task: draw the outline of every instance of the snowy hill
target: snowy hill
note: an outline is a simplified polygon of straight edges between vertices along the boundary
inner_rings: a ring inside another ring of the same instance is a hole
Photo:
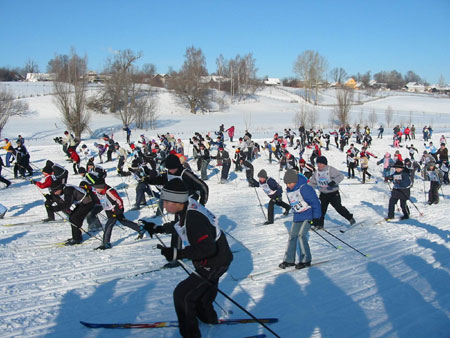
[[[359,224],[345,233],[338,231],[348,229],[347,221],[329,207],[324,231],[310,232],[310,245],[314,263],[322,263],[305,270],[285,272],[277,267],[283,258],[293,214],[283,217],[281,209],[276,208],[275,224],[262,226],[264,219],[256,194],[261,198],[266,213],[268,200],[262,190],[248,187],[244,173],[231,172],[229,184],[219,185],[217,171],[209,170],[210,197],[207,206],[219,219],[221,227],[226,233],[234,255],[234,262],[220,283],[220,289],[257,317],[279,317],[279,322],[269,327],[282,337],[450,337],[450,227],[446,213],[450,206],[449,187],[443,186],[440,204],[427,206],[423,192],[430,186],[418,177],[411,193],[412,199],[424,217],[410,204],[411,220],[395,223],[378,222],[387,214],[389,188],[381,179],[380,167],[371,158],[369,170],[377,178],[363,185],[359,177],[343,181],[340,187],[343,204],[351,211]],[[38,223],[45,215],[42,195],[36,187],[17,178],[9,188],[3,189],[0,202],[9,208],[6,218],[0,221],[0,337],[180,337],[177,328],[118,330],[93,330],[80,326],[79,320],[108,323],[176,320],[172,297],[173,288],[187,275],[181,268],[146,272],[159,269],[166,261],[155,248],[159,241],[148,237],[135,242],[136,233],[127,228],[115,227],[112,236],[113,249],[104,251],[93,251],[101,243],[94,237],[75,247],[59,247],[54,244],[71,237],[70,225],[64,222],[48,224]],[[188,139],[195,132],[215,131],[221,123],[237,126],[237,136],[242,135],[247,123],[257,141],[270,140],[274,132],[293,127],[292,119],[299,106],[290,102],[292,97],[279,91],[264,89],[253,102],[231,104],[227,111],[195,116],[175,104],[169,92],[159,94],[161,128],[151,131],[133,130],[132,140],[142,132],[151,137],[169,131],[184,140],[187,149]],[[47,158],[71,168],[64,159],[61,148],[51,139],[64,131],[51,95],[25,98],[35,112],[32,118],[10,120],[4,131],[4,136],[25,135],[34,168],[42,168]],[[450,100],[404,95],[367,103],[367,107],[377,109],[382,123],[384,111],[389,104],[396,111],[409,112],[410,108],[426,113],[414,121],[418,129],[431,122],[448,137],[446,115],[450,113]],[[203,337],[244,337],[260,333],[271,334],[256,323],[232,326],[201,326]],[[103,165],[108,171],[107,183],[118,188],[128,210],[135,199],[134,185],[116,175],[116,162]],[[109,116],[94,116],[91,129],[116,130],[116,139],[122,143],[125,138],[118,120]],[[219,294],[215,308],[221,318],[246,318],[245,314]],[[263,168],[281,184],[284,172],[279,172],[277,163],[269,164],[266,153],[253,162],[255,174]],[[346,173],[345,156],[332,145],[329,151],[324,151],[331,165]],[[384,140],[375,139],[371,151],[380,157],[387,151],[392,152],[390,130],[386,130]],[[133,220],[152,217],[155,211],[151,207],[136,211],[127,211],[126,216]],[[327,125],[329,108],[319,108],[320,122]],[[422,152],[424,143],[419,137],[411,142]],[[70,174],[69,183],[78,184],[80,178]],[[89,146],[99,139],[87,139],[83,141]],[[440,134],[433,134],[433,142],[438,143]],[[4,169],[3,175],[11,180],[11,173]],[[407,157],[407,150],[400,148],[403,157]],[[233,143],[227,142],[227,149],[231,152]],[[169,243],[170,237],[162,236],[164,242]],[[351,245],[353,249],[331,235]]]

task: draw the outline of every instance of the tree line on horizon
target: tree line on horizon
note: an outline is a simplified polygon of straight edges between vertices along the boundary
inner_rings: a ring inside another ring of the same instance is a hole
[[[127,49],[118,51],[106,60],[106,65],[102,72],[104,76],[104,85],[92,96],[88,97],[86,75],[88,68],[88,57],[79,56],[73,47],[70,54],[57,54],[47,63],[47,72],[55,74],[56,78],[53,82],[55,104],[61,113],[63,122],[78,137],[89,129],[88,125],[91,112],[116,115],[126,127],[134,123],[137,128],[155,128],[158,117],[157,111],[156,88],[148,85],[157,73],[155,64],[148,63],[138,66],[138,61],[142,60],[142,53]],[[186,48],[183,65],[177,71],[170,68],[163,85],[175,94],[180,104],[188,108],[192,114],[208,111],[215,105],[223,110],[232,101],[245,99],[252,96],[262,85],[262,81],[257,76],[256,61],[252,53],[237,55],[233,58],[227,59],[221,54],[216,59],[216,71],[209,74],[206,65],[206,58],[201,48],[191,47]],[[370,71],[350,76],[341,66],[328,70],[328,63],[325,57],[312,50],[306,50],[299,55],[292,66],[296,78],[284,79],[283,84],[303,88],[300,94],[306,102],[318,105],[318,91],[329,79],[341,85],[350,77],[367,85],[372,78],[390,89],[399,89],[409,82],[424,82],[420,76],[411,71],[403,75],[395,70],[378,72],[372,76]],[[40,72],[37,63],[28,58],[25,67],[12,69],[5,67],[0,67],[0,81],[13,81],[23,78],[24,74]],[[353,102],[353,92],[342,85],[337,91],[336,117],[341,113],[348,115],[349,108]],[[4,122],[0,127],[0,133],[8,117],[23,113],[24,105],[9,105],[17,110],[0,111],[0,116]],[[13,96],[0,87],[0,93],[4,101],[15,101]]]

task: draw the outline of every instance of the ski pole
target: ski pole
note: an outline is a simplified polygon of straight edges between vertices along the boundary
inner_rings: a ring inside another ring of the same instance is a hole
[[[214,288],[227,299],[237,306],[239,308],[253,319],[266,329],[276,337],[281,338],[281,337],[272,330],[251,313],[225,293],[216,285],[212,283],[207,279],[202,276],[196,271],[187,265],[181,260],[177,258],[177,261],[183,269],[189,276],[192,274],[196,276],[207,283]],[[165,244],[156,233],[154,234],[163,247],[167,247]]]
[[[353,247],[338,237],[331,233],[325,229],[323,229],[325,228],[321,229],[336,239],[340,241],[344,244],[346,245],[357,252],[366,257],[370,257],[369,256],[368,254],[365,254]]]
[[[89,233],[89,232],[85,230],[81,227],[78,227],[71,222],[69,221],[71,220],[67,219],[61,215],[60,214],[59,212],[54,212],[65,222],[67,222],[73,227],[80,230],[89,236],[89,237],[98,239],[99,241],[103,242],[103,240],[98,237],[96,236],[98,235],[93,235]]]
[[[423,185],[424,197],[424,201],[426,204],[427,201],[426,196],[425,185],[425,181],[423,178]]]
[[[414,202],[409,198],[407,198],[407,197],[401,188],[400,190],[399,188],[400,191],[407,200],[412,203],[416,210],[418,211],[419,215],[423,217],[425,215],[421,212],[420,211]]]
[[[127,189],[125,185],[126,185],[124,181],[122,176],[118,175],[121,177],[122,184],[124,185],[123,191],[124,190],[128,201],[129,203],[130,208],[131,206],[131,202],[128,195]]]
[[[314,229],[311,228],[311,230],[324,240],[329,244],[336,249],[336,250],[341,248],[342,247],[338,247],[336,246],[320,234]]]
[[[256,187],[254,187],[254,190],[258,199],[260,207],[265,219],[267,220],[267,217],[265,213],[261,202],[259,196],[257,192]]]

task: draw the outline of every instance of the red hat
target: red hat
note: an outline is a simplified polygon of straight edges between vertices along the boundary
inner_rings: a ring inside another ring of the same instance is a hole
[[[306,162],[302,157],[299,162],[300,163],[306,163]]]

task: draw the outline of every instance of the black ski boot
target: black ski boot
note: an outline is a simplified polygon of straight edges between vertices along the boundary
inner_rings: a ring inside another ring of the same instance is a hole
[[[311,266],[311,262],[301,262],[295,265],[295,269],[301,269]]]
[[[283,261],[283,262],[279,264],[279,268],[284,269],[287,267],[291,267],[295,265],[295,263],[291,263]]]

